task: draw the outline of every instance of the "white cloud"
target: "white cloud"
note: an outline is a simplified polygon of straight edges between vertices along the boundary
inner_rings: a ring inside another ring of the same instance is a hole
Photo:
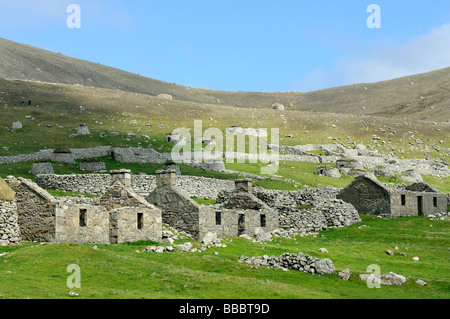
[[[344,57],[337,60],[330,69],[318,68],[295,83],[295,88],[302,91],[307,91],[336,86],[367,82],[376,82],[426,72],[443,68],[450,66],[450,24],[446,24],[440,27],[430,30],[427,34],[414,39],[406,43],[399,43],[385,44],[381,46],[349,52]]]

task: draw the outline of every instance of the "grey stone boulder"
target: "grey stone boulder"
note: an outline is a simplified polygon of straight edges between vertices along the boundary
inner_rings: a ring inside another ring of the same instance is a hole
[[[344,270],[343,271],[338,273],[339,278],[343,280],[348,281],[350,279],[351,275],[351,272],[348,268]]]
[[[424,281],[420,279],[417,279],[415,282],[420,285],[423,286],[427,286],[428,284]]]
[[[362,274],[360,275],[360,279],[368,282],[381,284],[382,285],[391,286],[395,286],[404,285],[407,281],[407,280],[404,276],[396,274],[392,272],[390,272],[386,274],[381,274],[380,276],[376,276],[373,274]]]
[[[193,245],[192,243],[188,242],[186,243],[185,243],[181,245],[176,245],[174,246],[175,248],[185,252],[189,252],[192,249]]]
[[[77,129],[77,133],[75,134],[80,135],[89,135],[91,134],[88,127],[85,125],[84,124],[80,125]]]
[[[285,108],[284,105],[280,103],[275,103],[271,105],[272,109],[277,110],[283,110],[284,112]]]
[[[334,272],[335,268],[335,267],[332,261],[328,258],[324,259],[321,259],[317,260],[315,265],[316,267],[316,272],[319,274],[330,274]]]
[[[272,238],[271,234],[264,231],[264,229],[260,227],[257,227],[254,232],[254,236],[257,241],[270,241]]]
[[[205,246],[216,244],[221,242],[220,241],[217,237],[217,234],[212,232],[208,232],[203,238],[202,241],[202,245],[206,245]]]
[[[16,130],[17,129],[22,129],[23,126],[21,122],[19,121],[17,121],[12,124],[12,129]]]

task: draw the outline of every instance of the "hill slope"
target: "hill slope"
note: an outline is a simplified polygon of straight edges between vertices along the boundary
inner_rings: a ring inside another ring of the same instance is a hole
[[[367,84],[359,84],[316,91],[307,93],[295,92],[266,93],[260,92],[229,92],[205,89],[197,89],[160,81],[98,64],[77,59],[0,38],[0,75],[10,79],[16,79],[88,86],[132,92],[155,96],[163,93],[171,95],[177,100],[218,105],[255,108],[269,108],[273,103],[278,102],[286,106],[293,105],[292,109],[319,112],[400,117],[444,122],[450,120],[450,68],[382,82]]]

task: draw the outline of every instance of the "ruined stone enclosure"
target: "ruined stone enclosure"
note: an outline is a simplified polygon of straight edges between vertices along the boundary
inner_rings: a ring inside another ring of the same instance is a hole
[[[392,217],[426,215],[428,215],[447,211],[447,200],[446,195],[440,192],[426,183],[416,183],[402,189],[391,189],[383,185],[377,181],[366,177],[360,176],[338,194],[336,197],[352,204],[357,209],[359,214],[380,215]]]
[[[214,232],[220,237],[237,237],[245,234],[252,237],[261,232],[268,233],[279,227],[279,220],[278,211],[270,207],[265,203],[254,195],[252,189],[252,181],[248,179],[235,180],[235,189],[225,201],[215,209],[212,215],[209,211],[202,216],[201,234],[209,231]]]

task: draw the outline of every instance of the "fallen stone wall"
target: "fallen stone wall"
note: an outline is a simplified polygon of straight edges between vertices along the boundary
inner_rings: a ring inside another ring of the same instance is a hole
[[[264,267],[288,270],[291,269],[313,274],[315,273],[320,274],[330,274],[335,271],[335,267],[333,263],[329,258],[322,259],[298,252],[298,254],[286,253],[278,257],[265,255],[261,257],[252,257],[240,256],[239,262],[257,266],[260,267]]]

